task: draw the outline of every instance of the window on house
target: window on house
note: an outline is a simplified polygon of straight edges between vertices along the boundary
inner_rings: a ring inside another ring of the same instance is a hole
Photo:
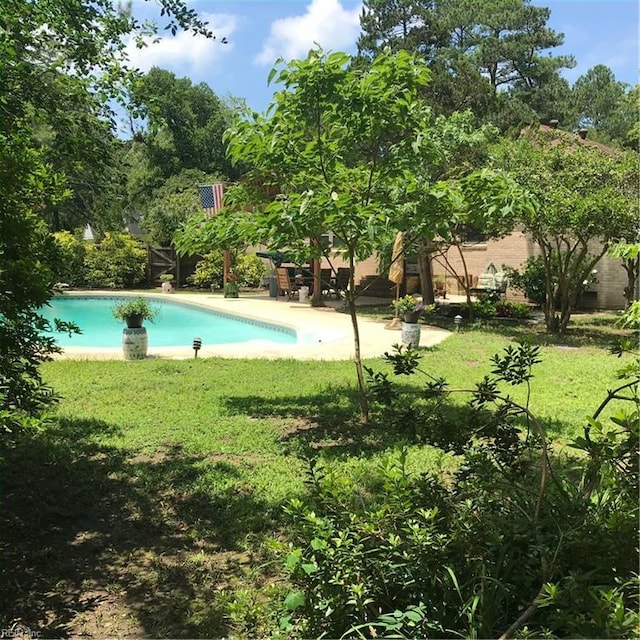
[[[463,244],[471,244],[482,243],[487,242],[488,236],[480,230],[469,226],[462,229],[460,236]]]
[[[321,235],[321,240],[323,244],[328,244],[332,249],[336,249],[340,250],[345,248],[345,243],[343,239],[339,236],[333,232],[327,232]]]

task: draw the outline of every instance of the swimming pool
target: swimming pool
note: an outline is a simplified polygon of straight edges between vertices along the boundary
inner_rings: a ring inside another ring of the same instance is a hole
[[[194,337],[200,337],[203,346],[256,341],[264,341],[281,344],[296,344],[299,338],[293,329],[229,314],[206,310],[196,306],[163,299],[151,298],[150,303],[159,311],[153,323],[146,322],[149,347],[191,346]],[[49,305],[41,309],[42,315],[51,321],[55,318],[76,323],[84,333],[70,336],[63,333],[51,332],[60,346],[95,347],[119,347],[122,342],[122,330],[125,325],[113,317],[111,311],[114,304],[123,300],[125,296],[77,296],[61,295],[52,297]]]

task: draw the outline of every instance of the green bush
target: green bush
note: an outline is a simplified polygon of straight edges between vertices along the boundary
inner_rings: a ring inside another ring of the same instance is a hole
[[[525,319],[530,316],[530,307],[525,303],[521,303],[510,301],[500,301],[495,304],[495,309],[497,317],[506,318]]]
[[[511,287],[522,292],[530,301],[540,305],[544,303],[546,296],[546,279],[544,265],[544,259],[540,255],[527,258],[520,270],[502,266],[509,279],[509,283]]]
[[[91,287],[114,289],[139,287],[145,285],[147,266],[147,252],[141,243],[129,235],[124,233],[107,232],[102,242],[89,246],[85,257],[86,277],[87,284]]]
[[[259,257],[254,254],[238,253],[235,259],[233,271],[238,280],[239,286],[254,287],[259,287],[264,276],[268,270],[265,264]]]
[[[495,318],[497,314],[495,302],[488,298],[481,297],[479,300],[471,303],[473,314],[474,318],[487,319]]]
[[[374,637],[485,638],[519,634],[523,637],[635,637],[640,619],[637,606],[638,466],[638,365],[626,373],[631,380],[616,391],[632,387],[630,410],[617,412],[610,422],[601,420],[597,412],[573,445],[581,455],[556,458],[540,424],[525,403],[517,404],[509,393],[513,385],[525,385],[528,398],[534,365],[540,361],[538,348],[524,343],[492,358],[493,373],[475,385],[468,407],[470,414],[457,470],[445,479],[432,474],[413,475],[407,471],[405,449],[382,460],[374,472],[317,462],[310,467],[307,498],[291,500],[286,510],[290,520],[287,532],[290,543],[285,562],[293,587],[283,603],[290,613],[281,619],[281,628],[297,637]],[[394,411],[405,419],[420,420],[423,412],[407,410],[426,397],[447,403],[452,391],[443,379],[431,379],[424,389],[413,388],[368,370],[373,402],[383,406],[381,429]],[[411,375],[419,370],[420,353],[400,348],[386,356],[396,375]]]
[[[63,231],[52,234],[56,243],[58,255],[53,268],[57,282],[67,283],[72,286],[83,286],[85,283],[85,263],[86,249],[85,242],[79,237],[67,231]]]
[[[194,273],[187,278],[187,282],[191,285],[198,288],[210,288],[212,285],[217,288],[221,288],[223,283],[223,255],[222,251],[214,251],[205,254],[197,264]]]

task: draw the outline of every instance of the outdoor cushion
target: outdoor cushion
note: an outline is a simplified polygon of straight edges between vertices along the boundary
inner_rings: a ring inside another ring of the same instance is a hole
[[[492,289],[496,287],[495,279],[494,275],[485,273],[478,276],[477,288],[482,289]]]
[[[494,277],[495,279],[495,286],[499,289],[506,288],[507,281],[507,277],[505,273],[503,272],[497,272]]]

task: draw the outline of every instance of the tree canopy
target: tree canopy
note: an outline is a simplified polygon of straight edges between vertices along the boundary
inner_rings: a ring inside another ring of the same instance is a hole
[[[552,93],[551,88],[561,86],[558,70],[575,65],[572,56],[550,55],[546,52],[563,43],[563,36],[548,27],[549,9],[532,5],[530,0],[505,0],[498,3],[473,0],[365,0],[361,21],[362,32],[357,45],[362,56],[369,57],[386,46],[414,51],[423,57],[433,71],[433,81],[427,91],[428,100],[438,112],[448,113],[469,108],[478,116],[489,118],[502,129],[532,118],[540,107],[540,95]]]
[[[579,144],[574,137],[559,131],[532,130],[518,141],[503,143],[496,156],[497,164],[504,167],[530,194],[532,206],[523,211],[520,221],[540,248],[545,265],[546,297],[543,307],[548,330],[563,333],[593,269],[612,243],[629,237],[640,215],[637,193],[639,171],[638,154],[631,152],[622,154],[595,144]]]
[[[52,294],[54,245],[42,215],[64,206],[72,195],[79,197],[84,189],[73,190],[73,176],[79,174],[82,163],[104,143],[108,145],[108,133],[97,117],[107,98],[118,95],[124,82],[132,77],[123,63],[124,34],[148,32],[151,26],[141,24],[112,0],[98,0],[89,4],[78,0],[27,2],[23,0],[5,0],[0,5],[0,181],[0,425],[12,426],[35,415],[53,396],[40,380],[38,364],[49,357],[56,346],[39,332],[46,324],[36,311]],[[203,22],[180,0],[160,0],[170,30],[184,27],[213,37]],[[71,118],[64,107],[77,101],[79,106]]]

